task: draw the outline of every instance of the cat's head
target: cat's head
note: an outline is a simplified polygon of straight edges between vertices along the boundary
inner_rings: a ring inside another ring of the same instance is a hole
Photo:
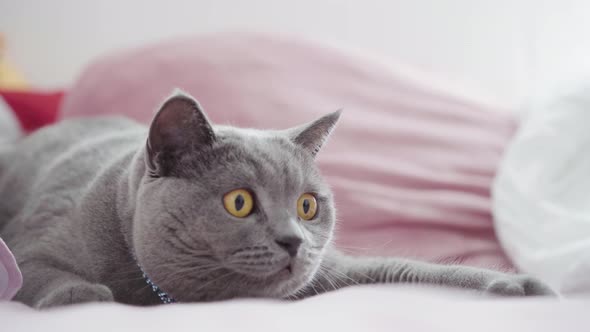
[[[331,240],[335,222],[335,212],[331,191],[322,179],[313,160],[339,119],[339,112],[329,114],[313,122],[290,129],[265,131],[212,125],[198,103],[191,97],[179,92],[167,100],[153,119],[145,149],[145,171],[139,187],[136,211],[133,223],[133,246],[138,262],[155,283],[179,301],[211,300],[245,296],[260,297],[285,297],[293,294],[307,284],[318,270],[324,250]]]

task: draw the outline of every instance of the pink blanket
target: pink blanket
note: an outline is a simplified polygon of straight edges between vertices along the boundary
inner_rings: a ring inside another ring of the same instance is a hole
[[[507,269],[511,268],[494,234],[490,209],[490,186],[503,150],[515,128],[514,119],[499,112],[493,107],[450,93],[446,84],[434,84],[432,79],[409,74],[407,68],[381,64],[371,59],[302,41],[262,35],[238,34],[221,34],[177,40],[103,57],[89,66],[65,99],[62,116],[67,117],[113,113],[129,115],[143,122],[149,121],[156,107],[174,87],[182,88],[198,98],[216,123],[265,128],[284,128],[304,122],[340,108],[344,110],[339,126],[319,158],[320,167],[334,190],[339,216],[338,244],[341,248],[357,253],[409,256],[432,261],[460,261],[466,264]]]
[[[20,288],[22,284],[22,277],[15,260],[12,254],[2,239],[0,237],[0,301],[5,300],[10,300]]]

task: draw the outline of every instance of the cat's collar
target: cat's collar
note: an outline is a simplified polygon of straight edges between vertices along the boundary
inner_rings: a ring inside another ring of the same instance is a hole
[[[145,281],[150,287],[154,293],[158,296],[163,304],[167,304],[176,303],[177,301],[160,288],[150,279],[142,268],[138,265],[142,273],[142,275]]]

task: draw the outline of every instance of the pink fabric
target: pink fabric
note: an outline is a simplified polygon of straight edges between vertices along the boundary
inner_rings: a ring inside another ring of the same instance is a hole
[[[495,108],[447,93],[442,85],[435,86],[427,79],[406,76],[392,67],[337,50],[302,41],[262,35],[223,34],[172,41],[104,57],[91,64],[65,98],[61,116],[65,118],[101,114],[126,114],[147,124],[164,97],[175,87],[186,90],[199,100],[216,123],[265,128],[284,128],[306,122],[340,108],[344,109],[339,126],[318,159],[321,169],[334,190],[338,209],[339,228],[337,242],[341,248],[357,253],[406,256],[434,261],[462,261],[466,264],[511,269],[494,235],[490,210],[490,185],[503,150],[515,128],[514,118],[495,112]]]
[[[2,239],[0,237],[0,301],[13,299],[12,298],[20,288],[22,284],[22,276],[20,271],[18,268],[14,257]]]

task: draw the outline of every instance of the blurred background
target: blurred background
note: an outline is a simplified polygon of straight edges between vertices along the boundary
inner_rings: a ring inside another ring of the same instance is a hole
[[[79,0],[0,0],[0,31],[5,41],[5,57],[19,69],[30,84],[43,88],[63,88],[71,84],[84,66],[96,56],[115,50],[157,41],[172,37],[217,31],[250,30],[297,35],[338,46],[356,49],[458,82],[515,109],[529,98],[551,88],[554,84],[589,71],[590,32],[590,2],[586,0],[497,0],[493,1],[473,0],[302,0],[295,1],[275,0],[168,0],[164,1],[112,0],[95,1]]]

